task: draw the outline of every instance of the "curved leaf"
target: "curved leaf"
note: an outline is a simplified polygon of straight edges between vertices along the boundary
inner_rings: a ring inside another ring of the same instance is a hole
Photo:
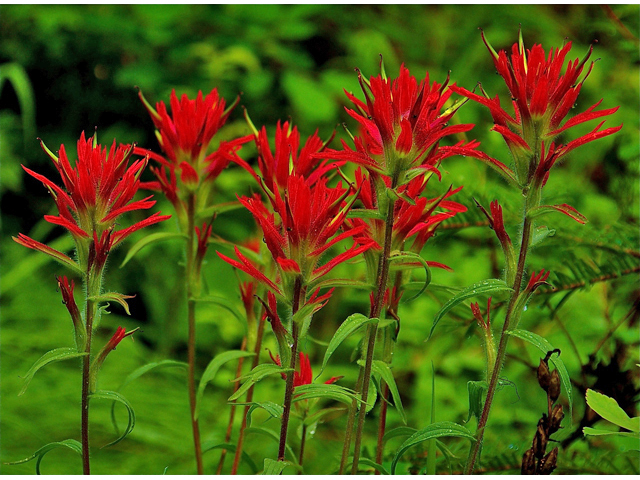
[[[200,303],[212,303],[222,307],[231,313],[246,329],[247,322],[246,321],[246,317],[239,312],[234,303],[230,301],[227,297],[215,296],[211,295],[206,297],[200,298],[194,298],[193,300]]]
[[[202,445],[202,452],[203,454],[209,451],[217,449],[224,449],[231,452],[235,453],[236,449],[236,445],[232,443],[219,443],[209,442]],[[255,474],[259,471],[258,467],[248,454],[247,452],[243,451],[241,457],[241,458],[249,467],[252,471],[253,474]]]
[[[544,205],[536,207],[530,210],[528,214],[529,218],[534,218],[548,213],[555,212],[559,212],[564,214],[570,217],[579,223],[584,224],[588,223],[588,219],[574,208],[567,204],[562,204],[558,205]]]
[[[380,375],[387,385],[392,396],[394,404],[400,415],[404,424],[406,425],[406,415],[403,408],[399,392],[394,378],[388,364],[379,360],[374,360],[372,366],[372,371]]]
[[[593,410],[604,419],[618,426],[636,433],[640,433],[640,417],[630,418],[626,412],[621,408],[616,400],[593,390],[587,388],[586,397],[586,401],[589,406]]]
[[[241,386],[228,400],[231,401],[235,400],[240,397],[253,385],[267,376],[273,375],[286,374],[293,370],[290,368],[285,368],[275,364],[262,364],[255,367],[251,372],[236,379],[233,380],[246,380]]]
[[[117,390],[118,392],[122,390],[130,383],[150,371],[156,368],[167,367],[177,367],[188,368],[188,363],[171,360],[164,360],[159,362],[153,362],[138,368],[129,374],[121,384]],[[113,401],[111,407],[111,417],[112,423],[117,434],[119,434],[119,430],[115,416],[115,409],[116,401]]]
[[[40,476],[40,465],[44,455],[55,448],[64,447],[71,449],[79,455],[82,456],[82,447],[79,441],[68,439],[58,442],[52,442],[40,448],[31,456],[21,460],[13,462],[7,462],[6,465],[13,465],[25,463],[37,458],[36,465],[36,474]]]
[[[87,356],[86,352],[79,353],[76,348],[63,347],[52,350],[46,353],[36,361],[26,374],[24,378],[24,384],[18,395],[19,396],[23,395],[36,372],[43,367],[51,363],[78,357]]]
[[[445,437],[455,437],[466,438],[475,442],[475,437],[464,427],[458,424],[451,422],[438,422],[430,425],[414,434],[401,445],[394,458],[391,465],[391,474],[395,475],[396,466],[399,460],[406,450],[424,441],[436,438]]]
[[[495,279],[489,279],[474,284],[460,291],[446,303],[436,315],[427,341],[431,338],[437,324],[450,310],[467,299],[472,298],[478,295],[487,294],[493,294],[514,291],[503,280]]]
[[[357,395],[351,389],[334,384],[308,384],[295,387],[293,402],[297,402],[314,398],[326,398],[350,405],[354,399],[358,399]]]
[[[125,438],[133,429],[135,425],[135,413],[132,406],[130,404],[123,396],[116,392],[101,390],[89,395],[90,400],[99,399],[109,400],[123,404],[127,408],[128,416],[128,424],[122,435],[121,435],[115,440],[103,446],[103,448],[115,445]]]
[[[210,219],[214,214],[218,214],[223,213],[241,208],[244,206],[239,202],[235,201],[230,202],[222,203],[208,207],[197,212],[196,217],[198,219]]]
[[[286,467],[291,465],[291,462],[287,461],[279,461],[267,458],[264,458],[264,464],[263,471],[261,475],[281,475],[283,471]]]
[[[367,458],[360,457],[358,464],[361,465],[365,465],[373,468],[377,471],[384,475],[390,475],[389,471],[387,470],[381,465]],[[349,465],[353,465],[353,455],[348,458]]]
[[[323,417],[335,414],[336,417],[339,416],[348,411],[348,409],[343,407],[330,407],[328,408],[321,409],[307,416],[304,420],[304,424],[308,426],[313,424],[319,422]]]
[[[284,410],[282,406],[275,403],[267,401],[268,402],[254,402],[243,404],[246,405],[251,405],[247,413],[247,427],[250,427],[252,422],[252,414],[257,408],[261,408],[265,410],[272,418],[281,418]]]
[[[507,331],[508,334],[526,341],[539,349],[545,354],[555,349],[546,339],[532,332],[525,330],[516,329]],[[558,371],[563,385],[563,388],[567,395],[569,403],[570,413],[569,417],[572,424],[572,386],[570,377],[566,368],[561,359],[557,356],[552,355],[549,360],[555,367]]]
[[[220,354],[213,358],[205,370],[203,374],[198,387],[194,417],[197,421],[198,418],[200,405],[206,386],[215,376],[222,365],[232,360],[246,357],[255,356],[256,353],[237,350],[231,350]]]
[[[351,315],[340,325],[331,339],[327,348],[320,371],[316,377],[317,378],[322,374],[331,356],[343,341],[354,333],[363,326],[370,323],[374,323],[378,321],[378,319],[373,319],[359,313]]]
[[[146,246],[163,241],[172,240],[179,238],[188,239],[185,235],[175,232],[159,232],[157,233],[153,233],[144,237],[133,245],[128,252],[120,266],[122,268],[141,250]]]
[[[426,276],[421,288],[414,296],[410,298],[405,300],[404,303],[409,302],[419,297],[427,288],[431,281],[431,272],[427,262],[418,254],[413,252],[403,251],[401,252],[397,252],[390,257],[390,262],[394,262],[396,260],[402,260],[405,258],[413,259],[423,266],[425,270]]]
[[[408,436],[413,435],[416,431],[416,429],[411,427],[405,426],[402,426],[395,428],[386,432],[383,438],[383,443],[385,443],[390,439],[402,436]]]

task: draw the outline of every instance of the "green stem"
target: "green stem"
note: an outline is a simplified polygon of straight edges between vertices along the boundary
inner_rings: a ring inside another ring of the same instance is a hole
[[[358,400],[354,398],[350,406],[346,425],[345,436],[339,471],[339,475],[343,475],[346,468],[347,461],[349,454],[351,444],[353,429],[355,422],[355,418],[357,411]],[[360,367],[358,378],[356,382],[356,392],[360,392],[362,387],[363,373],[363,369]]]
[[[378,328],[377,323],[369,325],[367,331],[367,346],[363,377],[360,413],[358,420],[356,431],[354,449],[354,454],[352,468],[352,475],[357,474],[360,454],[369,388],[376,339]],[[385,234],[383,252],[379,261],[377,277],[377,290],[374,302],[371,309],[370,318],[379,318],[382,309],[389,273],[389,259],[391,251],[392,236],[394,220],[394,211],[396,201],[389,201],[385,219]],[[393,181],[391,188],[395,188],[397,182]]]
[[[286,380],[285,393],[281,426],[279,446],[278,461],[285,461],[285,455],[287,434],[294,388],[294,374],[296,367],[298,352],[298,341],[299,331],[297,322],[293,321],[291,326],[293,342],[291,349],[291,357],[290,364],[291,372],[287,373]],[[297,277],[295,281],[292,305],[292,318],[299,308],[301,298],[303,294],[302,278]]]
[[[530,241],[532,229],[532,222],[528,216],[528,209],[525,205],[524,218],[524,222],[518,262],[516,272],[513,288],[513,292],[508,306],[499,344],[494,367],[492,373],[483,409],[478,424],[476,442],[472,445],[465,469],[465,474],[472,474],[482,446],[484,433],[499,377],[505,357],[509,337],[508,333],[513,315],[518,313],[513,311],[521,291],[526,259]]]
[[[306,439],[307,428],[306,424],[303,423],[302,427],[301,438],[299,457],[298,464],[302,467],[304,459],[304,454]],[[298,470],[298,475],[302,475],[302,470]]]
[[[196,328],[195,323],[195,315],[196,303],[193,297],[196,284],[199,280],[194,278],[195,251],[194,247],[195,239],[194,231],[195,223],[195,194],[190,194],[188,198],[187,215],[188,222],[186,258],[186,270],[185,274],[187,303],[188,331],[188,389],[192,429],[197,470],[197,475],[203,475],[203,469],[201,444],[198,420],[195,418],[196,400],[195,371]]]

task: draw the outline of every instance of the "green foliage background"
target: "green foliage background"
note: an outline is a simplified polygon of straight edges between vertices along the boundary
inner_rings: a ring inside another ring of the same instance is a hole
[[[138,85],[150,101],[168,100],[171,89],[190,95],[216,87],[229,102],[239,93],[254,123],[273,132],[277,120],[291,119],[306,136],[317,128],[324,139],[342,122],[356,128],[342,107],[348,103],[342,89],[359,92],[354,66],[368,76],[377,74],[380,53],[391,77],[403,61],[419,79],[427,69],[432,80],[442,82],[450,70],[452,81],[471,90],[479,81],[490,95],[507,94],[477,30],[482,27],[495,48],[511,48],[521,26],[526,45],[541,43],[546,50],[572,40],[571,59],[582,56],[596,39],[594,58],[600,58],[581,92],[575,111],[582,111],[600,99],[604,108],[621,105],[607,126],[625,124],[622,132],[579,149],[552,174],[544,193],[549,203],[570,203],[591,220],[587,226],[576,225],[567,217],[549,217],[549,227],[558,230],[533,252],[530,270],[551,269],[550,281],[560,287],[585,281],[587,288],[537,296],[520,326],[539,333],[560,349],[575,385],[573,423],[566,422],[559,438],[570,437],[585,411],[583,387],[602,379],[581,369],[593,354],[593,365],[613,365],[609,377],[631,413],[638,414],[638,253],[639,6],[612,5],[618,24],[598,5],[453,6],[251,5],[179,6],[123,5],[2,5],[0,9],[0,187],[2,216],[1,258],[1,462],[24,459],[45,443],[79,437],[80,367],[72,362],[56,363],[39,372],[24,396],[17,397],[25,371],[47,350],[72,344],[72,327],[55,286],[54,276],[64,273],[59,266],[11,241],[19,231],[67,250],[72,242],[41,218],[55,207],[40,184],[23,173],[20,163],[55,179],[54,169],[34,138],[41,137],[53,151],[63,142],[71,152],[80,132],[97,129],[102,143],[133,142],[157,150],[151,123],[135,92]],[[419,300],[401,306],[402,325],[393,365],[411,427],[425,427],[429,422],[431,362],[435,363],[437,419],[464,422],[468,416],[467,381],[483,379],[483,351],[467,306],[458,308],[439,325],[432,340],[424,344],[434,315],[451,293],[439,284],[458,287],[501,275],[492,233],[485,225],[460,229],[449,226],[424,251],[425,258],[449,264],[455,272],[434,271],[434,285]],[[133,341],[124,341],[104,365],[100,386],[115,391],[129,372],[151,361],[186,358],[186,331],[181,286],[180,245],[164,244],[144,250],[124,269],[117,268],[135,239],[113,253],[105,282],[110,289],[136,295],[128,318],[117,305],[103,322],[96,342],[106,341],[118,325],[143,328]],[[180,474],[193,472],[185,377],[181,369],[169,368],[146,374],[123,391],[139,416],[133,434],[113,448],[97,449],[114,438],[108,403],[92,405],[93,468],[97,474]],[[528,448],[546,403],[532,370],[541,355],[520,342],[512,341],[505,376],[507,383],[498,396],[485,440],[483,469],[518,473],[522,452]],[[485,203],[500,197],[510,225],[518,223],[517,198],[489,171],[476,161],[461,158],[448,161],[440,188],[465,185],[458,199],[470,208],[463,220],[472,225],[481,220],[471,198]],[[560,473],[638,473],[637,455],[621,441],[597,438],[576,441],[559,454]],[[201,370],[215,354],[240,346],[243,328],[226,310],[202,307],[199,312],[198,354]],[[205,443],[223,441],[233,368],[227,367],[207,390],[200,421]],[[306,472],[333,473],[341,446],[345,417],[318,426],[308,445]],[[347,314],[367,311],[368,292],[338,292],[314,322],[312,337],[326,342]],[[480,139],[487,153],[507,161],[502,138],[491,131],[489,113],[470,102],[461,109],[458,121],[478,124],[468,137]],[[241,306],[233,271],[212,252],[205,270],[209,289]],[[218,235],[232,241],[246,239],[253,229],[248,213],[221,214],[213,226]],[[251,190],[249,177],[233,166],[218,179],[221,202]],[[336,352],[324,376],[345,375],[340,384],[351,387],[358,370],[349,357],[356,341]],[[79,474],[80,462],[71,451],[56,450],[43,461],[44,473]],[[253,435],[246,448],[258,465],[276,453],[277,443]],[[405,454],[398,472],[420,471],[427,462],[419,446]],[[259,383],[256,399],[281,401],[283,383],[275,380]],[[238,107],[220,138],[249,133]],[[450,440],[453,472],[464,462],[467,444]],[[304,347],[317,369],[325,347],[310,341]],[[373,455],[376,409],[367,425],[366,457]],[[32,474],[33,464],[0,467],[5,474]],[[205,471],[213,472],[219,453],[205,454]],[[621,278],[588,286],[592,279],[605,275]],[[398,414],[390,410],[389,428],[400,425]],[[393,453],[403,439],[391,439],[386,450]],[[594,127],[589,125],[570,133],[572,139]],[[175,225],[167,221],[153,231],[173,230]],[[448,463],[438,456],[438,472],[446,472]],[[158,197],[160,209],[169,213],[171,205]],[[348,276],[360,267],[347,266],[339,273]],[[262,426],[276,430],[273,420]],[[337,138],[347,138],[341,127]]]

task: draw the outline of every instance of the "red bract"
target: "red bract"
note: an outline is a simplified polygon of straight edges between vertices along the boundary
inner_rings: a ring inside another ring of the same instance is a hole
[[[158,181],[145,184],[148,188],[161,190],[174,205],[180,216],[183,209],[179,199],[180,187],[184,186],[187,190],[195,190],[202,181],[213,181],[230,162],[237,159],[237,153],[241,146],[253,137],[248,136],[230,141],[223,141],[215,151],[207,155],[206,153],[214,136],[225,123],[229,115],[238,102],[239,98],[225,110],[225,100],[218,95],[215,87],[205,98],[200,90],[195,100],[190,100],[184,93],[179,101],[174,89],[170,97],[171,115],[163,102],[158,102],[155,109],[148,103],[140,91],[139,96],[149,113],[156,128],[156,135],[166,158],[145,149],[137,149],[135,153],[146,154],[161,164],[161,168],[151,168]],[[165,166],[169,171],[169,178],[164,170]],[[179,175],[181,185],[176,182]]]
[[[59,212],[58,216],[48,215],[44,217],[48,222],[62,226],[70,232],[76,242],[79,266],[67,256],[21,234],[14,240],[23,245],[46,253],[65,264],[84,273],[88,267],[102,267],[109,251],[136,230],[170,218],[170,216],[161,216],[159,212],[125,229],[116,230],[116,220],[124,213],[135,210],[148,209],[156,203],[148,198],[131,202],[140,185],[139,177],[147,164],[147,158],[135,161],[130,167],[129,162],[134,146],[121,145],[116,148],[115,140],[109,150],[98,145],[95,136],[86,140],[83,131],[77,145],[78,157],[74,168],[70,164],[64,145],[60,146],[59,157],[55,155],[41,142],[42,147],[53,161],[61,176],[65,189],[60,187],[45,177],[23,166],[24,170],[45,185],[55,200]]]
[[[358,72],[359,81],[365,96],[365,103],[346,91],[350,100],[355,104],[356,110],[347,109],[348,113],[360,123],[364,138],[355,138],[356,150],[351,150],[343,140],[344,151],[326,150],[324,157],[349,161],[362,165],[370,171],[399,179],[400,183],[404,183],[404,179],[399,177],[410,168],[422,165],[435,165],[442,159],[452,155],[480,155],[474,148],[478,145],[474,142],[465,145],[461,142],[454,147],[438,147],[439,141],[447,136],[467,131],[473,128],[472,124],[447,125],[459,106],[454,106],[442,113],[442,109],[451,96],[451,91],[447,88],[448,78],[442,85],[436,82],[430,83],[428,72],[420,84],[402,64],[398,78],[392,81],[382,75],[372,78],[368,81]]]
[[[364,231],[364,226],[347,229],[340,234],[336,235],[339,229],[343,224],[350,205],[344,202],[348,191],[339,185],[333,188],[327,186],[326,179],[321,179],[311,186],[302,176],[290,176],[287,181],[287,186],[283,195],[277,189],[271,199],[275,214],[269,211],[258,195],[240,198],[241,203],[252,213],[263,234],[264,240],[281,273],[281,277],[284,281],[291,276],[302,275],[303,285],[308,285],[327,273],[337,265],[354,257],[373,246],[373,241],[367,241],[361,244],[356,243],[349,249],[322,265],[318,265],[320,256],[336,243],[347,238],[356,236]],[[224,260],[251,275],[277,293],[281,293],[278,287],[261,273],[236,249],[241,264],[219,253]]]
[[[272,153],[265,126],[258,132],[248,118],[247,119],[254,130],[254,138],[258,152],[258,165],[261,177],[257,176],[253,169],[245,162],[240,159],[235,160],[251,174],[262,187],[267,189],[269,194],[278,189],[282,191],[287,186],[287,179],[291,176],[303,176],[310,184],[314,183],[337,165],[325,161],[321,162],[316,154],[321,153],[330,140],[324,143],[319,137],[317,131],[306,140],[304,146],[300,149],[300,135],[297,128],[288,122],[281,124],[279,120],[276,125],[275,148]]]
[[[592,46],[582,60],[569,61],[562,74],[565,59],[571,48],[571,41],[561,49],[550,50],[547,56],[541,45],[535,45],[526,52],[521,35],[519,43],[513,45],[511,54],[508,58],[504,49],[497,53],[486,39],[483,32],[482,37],[491,54],[498,73],[503,77],[512,97],[515,114],[513,117],[502,108],[499,97],[490,98],[482,89],[483,97],[463,88],[452,86],[452,90],[484,105],[490,109],[495,125],[493,129],[502,135],[515,158],[518,178],[521,183],[527,183],[535,168],[530,169],[530,161],[538,161],[535,153],[540,151],[541,141],[550,141],[566,130],[576,125],[598,118],[610,115],[617,111],[618,107],[596,111],[602,100],[560,125],[574,105],[584,82],[593,68],[594,61],[580,81],[579,79],[592,52]],[[612,134],[620,130],[621,126],[600,130],[602,122],[593,131],[570,143],[571,147],[560,152],[556,160],[575,147]],[[508,168],[502,164],[501,168]]]

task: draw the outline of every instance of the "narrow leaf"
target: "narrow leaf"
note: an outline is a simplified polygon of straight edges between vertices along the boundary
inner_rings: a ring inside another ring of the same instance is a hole
[[[285,468],[291,464],[291,462],[285,461],[279,461],[267,458],[264,458],[264,467],[262,475],[280,475]]]
[[[616,425],[636,433],[640,433],[640,417],[630,418],[626,412],[621,408],[616,400],[593,390],[587,388],[586,397],[586,402],[596,413],[606,420]]]
[[[40,465],[44,455],[55,448],[64,447],[68,448],[80,455],[82,455],[82,445],[76,440],[68,439],[58,442],[53,442],[46,445],[37,450],[33,455],[24,459],[13,462],[6,462],[6,465],[15,465],[25,463],[37,458],[36,465],[36,474],[41,475]]]
[[[236,445],[232,443],[219,443],[209,442],[202,445],[202,454],[217,449],[224,449],[230,452],[235,453],[236,449]],[[242,460],[248,465],[251,470],[254,475],[259,471],[258,467],[247,452],[243,451],[241,457]]]
[[[530,218],[541,216],[553,212],[559,212],[564,214],[570,217],[579,223],[584,224],[588,223],[588,219],[574,208],[567,204],[561,204],[559,205],[545,205],[534,208],[530,210],[529,214]]]
[[[109,400],[121,403],[126,407],[128,414],[128,425],[122,434],[115,440],[103,446],[102,448],[108,447],[117,444],[127,436],[133,429],[135,425],[135,413],[132,406],[130,404],[122,395],[116,392],[102,390],[89,395],[90,400],[99,399]]]
[[[245,435],[255,434],[265,436],[274,440],[279,445],[280,436],[273,431],[265,428],[257,427],[245,428]],[[295,459],[296,457],[291,447],[286,443],[286,451],[290,458]]]
[[[483,406],[484,395],[488,388],[486,381],[469,381],[467,384],[469,403],[469,411],[467,421],[468,423],[474,415],[478,419],[480,418]]]
[[[436,315],[427,341],[431,338],[437,324],[451,309],[468,299],[481,295],[494,295],[499,293],[512,292],[512,288],[508,287],[506,283],[502,280],[496,279],[489,279],[474,284],[462,290],[449,300]]]
[[[372,319],[360,313],[356,313],[349,316],[338,328],[330,341],[326,351],[320,371],[316,379],[322,374],[327,364],[329,359],[342,342],[354,333],[364,325],[377,322],[379,319]]]
[[[426,274],[425,279],[420,290],[416,294],[405,301],[405,303],[415,299],[419,297],[427,288],[431,281],[431,272],[428,263],[419,254],[412,252],[403,251],[401,252],[395,252],[390,258],[390,262],[394,262],[400,260],[401,265],[405,264],[406,265],[413,266],[415,261],[422,265],[424,269]],[[409,262],[402,262],[408,258]]]
[[[391,464],[391,474],[395,475],[396,466],[402,455],[410,448],[420,443],[433,438],[450,437],[455,437],[466,438],[472,441],[476,440],[469,430],[462,426],[452,422],[438,422],[432,424],[425,428],[417,432],[403,443],[398,450]]]
[[[153,233],[144,237],[133,245],[128,252],[120,266],[120,268],[124,267],[137,253],[145,247],[152,244],[168,240],[172,240],[182,238],[186,240],[186,236],[180,233],[174,232],[160,232],[156,233]]]
[[[356,208],[357,209],[352,209],[347,213],[347,218],[363,218],[380,220],[384,220],[384,216],[377,210],[372,209],[368,209]]]
[[[88,354],[84,352],[79,353],[76,348],[70,348],[60,348],[52,350],[43,355],[40,359],[38,359],[25,375],[23,386],[18,395],[19,396],[23,395],[36,372],[43,367],[51,363],[69,359],[81,357]]]
[[[404,436],[409,436],[413,435],[416,431],[416,429],[411,427],[405,426],[401,426],[396,428],[395,428],[386,432],[383,438],[383,443],[385,443],[389,440],[393,438]]]
[[[400,415],[404,424],[407,423],[406,415],[403,408],[399,392],[394,378],[388,364],[379,360],[374,360],[372,366],[372,371],[380,375],[387,385],[392,396],[394,404]]]
[[[373,468],[377,471],[384,475],[390,475],[389,471],[387,470],[381,465],[367,458],[361,457],[359,459],[358,465],[365,465]],[[353,455],[348,458],[349,465],[353,465]]]
[[[285,374],[293,370],[289,368],[285,368],[275,364],[262,364],[255,367],[250,373],[238,378],[245,381],[241,386],[228,400],[231,401],[241,397],[250,387],[267,376]]]
[[[252,414],[256,409],[261,408],[265,410],[273,418],[281,418],[283,411],[283,407],[273,402],[266,401],[268,402],[254,402],[242,404],[238,403],[238,405],[251,405],[247,413],[247,427],[250,427],[252,422]]]
[[[200,298],[194,298],[193,300],[200,303],[211,303],[222,307],[228,311],[246,328],[247,323],[246,321],[246,317],[240,313],[236,307],[235,303],[231,301],[227,297],[215,296],[211,295],[206,297]]]
[[[348,412],[348,409],[341,407],[331,407],[327,408],[321,409],[307,416],[304,420],[304,424],[308,426],[313,424],[319,422],[323,417],[331,415],[336,415],[332,418],[336,418],[344,413]]]
[[[516,329],[507,331],[508,334],[524,340],[540,349],[546,356],[546,353],[555,349],[546,339],[532,332],[525,330]],[[564,391],[567,394],[570,410],[569,420],[572,421],[572,386],[570,377],[564,364],[558,356],[552,355],[549,359],[555,367],[557,369],[561,379]]]
[[[292,402],[296,402],[316,398],[326,398],[350,405],[354,399],[359,401],[359,397],[351,389],[334,384],[307,384],[298,386],[295,389],[295,395]]]
[[[203,374],[199,384],[196,399],[196,405],[194,415],[196,421],[198,418],[200,406],[205,389],[207,385],[215,376],[222,365],[232,360],[246,357],[255,356],[255,353],[236,350],[231,350],[220,354],[215,357],[211,361],[206,368]]]
[[[134,298],[134,296],[126,295],[120,293],[114,292],[110,292],[95,296],[91,296],[87,299],[100,303],[114,301],[120,304],[124,309],[128,316],[130,312],[126,299]]]

